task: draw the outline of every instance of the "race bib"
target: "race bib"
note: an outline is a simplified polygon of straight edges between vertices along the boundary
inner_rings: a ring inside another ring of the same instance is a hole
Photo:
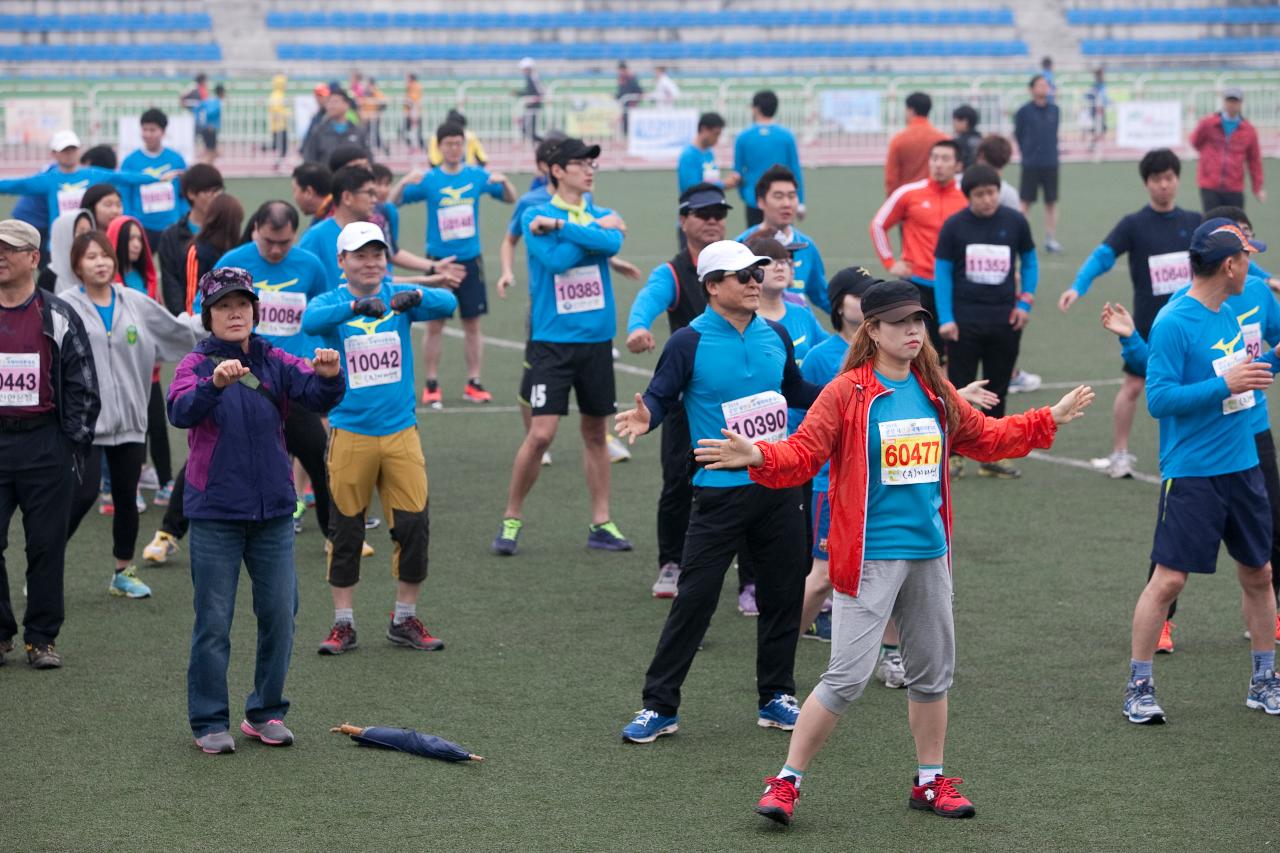
[[[0,406],[35,406],[39,404],[40,353],[20,353],[18,354],[0,354]]]
[[[1228,415],[1251,408],[1256,405],[1256,397],[1253,391],[1248,391],[1232,395],[1222,401],[1222,410],[1224,415]],[[1212,361],[1215,375],[1222,376],[1233,367],[1251,360],[1247,351],[1243,349]]]
[[[1000,285],[1006,281],[1011,269],[1011,249],[1008,245],[971,244],[966,246],[965,268],[967,280],[975,284]]]
[[[879,424],[881,443],[880,452],[881,484],[891,486],[938,482],[940,478],[942,438],[937,421],[931,418],[918,418],[883,422]]]
[[[1250,361],[1258,359],[1262,355],[1263,349],[1262,332],[1260,323],[1248,323],[1241,326],[1246,353]]]
[[[1149,273],[1153,294],[1158,296],[1169,295],[1191,283],[1189,255],[1188,251],[1181,251],[1152,256],[1148,258]]]
[[[716,162],[712,161],[710,162],[704,162],[702,169],[702,181],[708,183],[717,184],[721,184],[721,172]]]
[[[727,428],[753,441],[781,441],[787,437],[787,407],[785,398],[777,392],[769,391],[723,403],[722,410]]]
[[[139,186],[142,210],[144,214],[159,213],[173,211],[176,206],[176,198],[172,182],[158,182],[151,184],[147,184]]]
[[[569,269],[565,272],[554,276],[554,285],[556,297],[556,310],[558,314],[571,314],[605,308],[604,288],[601,274],[598,265],[587,265]]]
[[[57,191],[57,198],[59,213],[60,215],[76,211],[80,209],[82,198],[87,188],[71,188]]]
[[[476,233],[475,214],[474,204],[461,204],[452,206],[441,207],[437,209],[437,218],[441,239],[445,241],[468,239],[474,237]]]
[[[300,332],[303,313],[306,307],[307,299],[306,294],[259,289],[259,322],[256,330],[259,334],[284,337],[296,335]]]
[[[398,383],[402,375],[402,353],[399,333],[388,331],[361,336],[349,337],[344,342],[347,364],[349,386],[354,389]]]

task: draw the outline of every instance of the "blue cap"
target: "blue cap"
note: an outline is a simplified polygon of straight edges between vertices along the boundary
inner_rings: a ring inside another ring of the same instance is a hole
[[[1242,252],[1254,253],[1266,251],[1266,245],[1262,242],[1250,239],[1233,220],[1223,217],[1206,220],[1193,233],[1189,251],[1199,256],[1204,263],[1213,264]]]

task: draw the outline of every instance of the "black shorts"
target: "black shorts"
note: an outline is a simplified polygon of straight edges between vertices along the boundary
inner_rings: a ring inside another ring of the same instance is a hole
[[[483,258],[478,256],[472,259],[456,262],[465,267],[466,273],[465,278],[453,292],[458,302],[460,318],[468,319],[487,314],[487,295],[484,274]]]
[[[204,148],[210,151],[216,150],[217,146],[218,132],[216,128],[206,126],[198,129],[197,133]]]
[[[1157,564],[1182,572],[1211,574],[1215,571],[1220,543],[1225,544],[1229,555],[1241,565],[1260,568],[1269,562],[1272,546],[1272,514],[1261,468],[1256,466],[1247,470],[1218,476],[1169,479],[1162,482],[1158,516],[1151,559]]]
[[[581,415],[604,417],[616,413],[616,394],[611,341],[592,343],[557,343],[528,341],[525,351],[525,367],[520,390],[520,400],[530,408],[532,415],[567,416],[569,409],[569,391],[573,390]]]
[[[1038,189],[1042,188],[1046,205],[1056,203],[1058,197],[1059,175],[1059,167],[1031,167],[1023,166],[1021,170],[1019,194],[1021,201],[1030,204],[1036,202],[1038,194]]]

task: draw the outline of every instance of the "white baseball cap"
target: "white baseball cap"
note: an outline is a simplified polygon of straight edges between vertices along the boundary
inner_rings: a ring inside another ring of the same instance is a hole
[[[697,274],[700,281],[704,281],[709,273],[720,271],[735,272],[762,264],[772,263],[772,258],[757,255],[742,243],[731,240],[721,240],[708,245],[698,256]]]
[[[376,242],[385,247],[387,246],[387,240],[381,228],[373,223],[365,221],[351,222],[343,228],[337,239],[337,248],[340,253],[355,251],[372,242]]]
[[[78,136],[72,130],[61,130],[54,133],[50,140],[50,149],[54,152],[59,152],[69,148],[77,148],[81,147],[81,142]]]
[[[534,58],[526,56],[519,60],[519,68],[523,70],[533,68],[535,65]]]

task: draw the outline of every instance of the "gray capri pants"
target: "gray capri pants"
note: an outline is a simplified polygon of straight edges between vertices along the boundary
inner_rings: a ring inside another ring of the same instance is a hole
[[[857,598],[835,591],[830,662],[814,692],[826,709],[838,716],[861,695],[873,673],[887,620],[892,616],[899,627],[909,701],[928,703],[944,698],[953,681],[955,652],[952,579],[946,555],[929,560],[871,560],[864,562]]]

